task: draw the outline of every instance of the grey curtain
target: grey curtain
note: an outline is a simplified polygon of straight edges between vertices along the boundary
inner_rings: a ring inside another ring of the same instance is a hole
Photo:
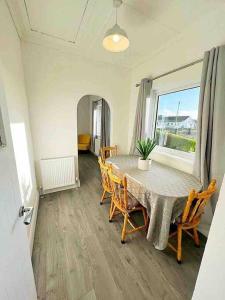
[[[139,139],[143,139],[145,136],[145,125],[146,105],[146,99],[151,96],[150,95],[152,86],[152,80],[146,79],[147,78],[143,79],[142,79],[139,90],[137,105],[135,118],[133,134],[130,151],[130,155],[136,153],[136,146],[137,142]]]
[[[213,213],[214,212],[223,176],[225,172],[225,46],[221,46],[213,49],[205,53],[204,57],[202,74],[200,96],[198,119],[197,137],[196,154],[194,166],[194,173],[201,181],[205,188],[211,179],[216,178],[218,185],[218,189],[217,193],[211,201]]]
[[[107,102],[103,99],[102,98],[102,102],[101,119],[101,147],[110,146],[110,109]]]

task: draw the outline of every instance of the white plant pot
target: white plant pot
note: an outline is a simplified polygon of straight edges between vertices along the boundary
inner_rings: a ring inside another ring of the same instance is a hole
[[[146,171],[149,170],[150,165],[151,161],[152,160],[146,159],[148,160],[144,160],[140,158],[138,160],[138,169]]]

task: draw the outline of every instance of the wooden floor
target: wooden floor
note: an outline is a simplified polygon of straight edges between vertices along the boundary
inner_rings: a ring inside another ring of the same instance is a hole
[[[79,157],[81,188],[76,190],[57,193],[47,196],[40,201],[32,260],[38,295],[38,299],[71,300],[78,300],[100,299],[104,300],[137,299],[173,299],[191,299],[204,247],[199,249],[194,247],[193,243],[188,237],[184,239],[184,262],[181,266],[177,264],[174,254],[171,250],[157,251],[145,238],[144,233],[139,232],[127,238],[128,242],[123,246],[120,241],[121,219],[112,223],[108,223],[108,216],[109,204],[99,205],[101,190],[99,173],[96,158],[89,154],[84,154]],[[206,244],[202,240],[202,245]]]

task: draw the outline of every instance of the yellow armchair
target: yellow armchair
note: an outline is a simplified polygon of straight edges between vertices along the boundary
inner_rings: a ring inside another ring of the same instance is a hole
[[[79,135],[78,136],[78,150],[82,151],[86,151],[90,149],[91,141],[91,136],[88,134],[81,134]]]

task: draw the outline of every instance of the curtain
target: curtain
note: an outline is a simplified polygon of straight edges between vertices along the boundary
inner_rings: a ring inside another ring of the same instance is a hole
[[[198,120],[197,136],[196,153],[194,165],[194,173],[201,181],[205,188],[211,179],[216,178],[218,185],[218,189],[217,193],[213,198],[211,202],[213,213],[214,211],[218,196],[219,191],[225,171],[225,46],[221,46],[213,49],[205,53],[203,63],[199,105]]]
[[[146,105],[146,99],[150,97],[151,90],[152,86],[152,80],[146,79],[142,79],[139,90],[137,105],[135,118],[133,134],[130,151],[130,154],[135,154],[136,152],[136,145],[138,140],[141,139],[145,138],[145,125]]]
[[[102,98],[102,103],[101,120],[101,147],[110,146],[110,109],[107,102],[103,99]]]

